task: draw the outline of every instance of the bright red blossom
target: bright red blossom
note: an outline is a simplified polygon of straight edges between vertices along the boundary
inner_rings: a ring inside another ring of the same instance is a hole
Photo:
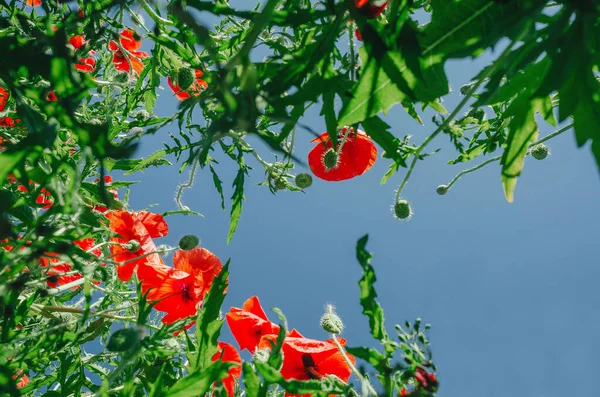
[[[279,326],[269,321],[265,313],[260,304],[258,297],[254,296],[244,302],[243,309],[232,307],[226,315],[226,320],[233,335],[239,345],[241,350],[247,349],[253,354],[262,337],[266,335],[277,335],[279,331]]]
[[[347,135],[346,140],[339,155],[338,165],[328,170],[323,161],[324,156],[328,149],[332,148],[332,143],[327,132],[312,140],[311,142],[320,142],[309,152],[308,161],[310,168],[314,175],[321,179],[328,181],[340,181],[350,179],[363,174],[373,166],[377,158],[377,148],[364,131],[359,130],[356,134],[351,130]],[[346,133],[348,127],[344,127],[338,136],[338,148]]]
[[[159,263],[143,264],[138,269],[138,277],[142,282],[142,290],[144,294],[149,291],[147,297],[149,301],[159,301],[153,308],[168,313],[162,318],[163,323],[169,324],[181,319],[196,315],[197,311],[216,276],[221,272],[223,266],[219,258],[207,249],[196,247],[188,251],[178,250],[173,257],[173,267],[166,266],[161,259]]]
[[[67,284],[83,278],[83,275],[79,272],[71,274],[66,274],[72,272],[73,268],[70,264],[64,262],[57,253],[47,253],[46,256],[40,258],[40,264],[44,267],[50,267],[47,273],[47,283],[49,287],[54,288],[58,286]],[[94,247],[95,243],[94,238],[85,238],[87,239],[76,240],[72,242],[82,250],[87,251]],[[101,249],[96,249],[90,252],[99,258],[102,254]],[[79,287],[76,286],[71,289],[76,289]]]
[[[217,351],[212,358],[213,362],[220,359],[224,362],[231,362],[239,364],[230,369],[228,372],[229,376],[221,380],[229,396],[234,397],[235,388],[235,384],[240,377],[241,373],[241,357],[237,350],[230,344],[223,342],[218,342]]]
[[[96,61],[95,58],[87,56],[89,57],[84,57],[80,58],[80,63],[75,64],[76,69],[83,72],[91,72],[95,70],[95,65]],[[69,42],[73,47],[76,51],[87,43],[83,35],[77,35],[70,38]],[[88,55],[95,53],[93,51],[89,51]]]
[[[49,92],[46,98],[46,101],[51,102],[57,101],[58,99],[56,93],[54,91],[50,91],[52,92]]]
[[[0,112],[4,111],[6,105],[9,99],[10,95],[6,90],[0,87]]]
[[[10,128],[14,127],[16,123],[20,122],[20,120],[19,119],[15,119],[8,117],[4,117],[0,118],[0,127],[10,127]]]
[[[293,379],[300,380],[321,379],[329,375],[334,375],[340,378],[342,381],[347,382],[351,375],[351,369],[347,363],[339,350],[332,340],[322,341],[299,337],[286,337],[283,344],[282,349],[284,358],[281,373],[285,380]],[[269,340],[274,340],[277,336],[271,335],[262,339],[259,346],[261,348],[266,348],[270,347]],[[357,361],[351,354],[347,353],[348,357],[353,364]],[[341,345],[344,346],[346,342],[343,338],[337,338]],[[287,397],[292,394],[286,393]]]
[[[118,277],[123,281],[128,281],[131,277],[136,267],[148,264],[159,265],[163,262],[158,254],[145,255],[156,250],[156,247],[152,239],[165,236],[168,232],[168,226],[161,215],[144,211],[138,212],[130,212],[117,210],[111,212],[106,215],[110,222],[110,230],[119,235],[110,239],[114,243],[125,245],[134,240],[140,244],[140,248],[135,252],[131,252],[127,247],[119,245],[110,245],[110,251],[115,262],[128,262],[120,264],[116,268]]]
[[[184,100],[192,97],[188,91],[192,92],[194,96],[198,96],[204,90],[208,87],[208,84],[202,79],[203,73],[201,70],[197,69],[195,71],[195,82],[185,91],[180,88],[177,84],[173,83],[171,77],[168,77],[168,84],[176,95],[179,100]]]
[[[21,369],[20,368],[12,378],[14,380],[19,379],[17,383],[17,389],[21,389],[26,386],[29,382],[29,377],[25,374],[23,374],[23,370]]]
[[[388,6],[389,2],[381,0],[355,0],[355,4],[357,8],[359,8],[362,14],[369,18],[375,18],[379,16],[384,10]]]
[[[141,59],[150,56],[145,52],[137,51],[141,46],[142,39],[137,33],[128,29],[126,29],[121,32],[121,37],[119,40],[121,47],[126,51],[125,55],[115,40],[109,43],[109,49],[114,52],[113,59],[113,63],[117,70],[129,72],[132,67],[139,75],[143,70],[144,66]]]

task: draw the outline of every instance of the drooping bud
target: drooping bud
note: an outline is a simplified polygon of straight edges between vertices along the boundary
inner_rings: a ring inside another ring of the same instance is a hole
[[[295,179],[296,186],[302,189],[305,189],[311,186],[313,182],[313,180],[312,176],[306,173],[301,173],[296,176]]]
[[[542,160],[546,158],[548,156],[549,152],[549,148],[545,145],[541,143],[534,146],[533,146],[530,152],[531,156],[537,160]]]
[[[193,83],[195,79],[195,73],[191,68],[183,67],[178,70],[177,77],[177,84],[181,90],[187,90]]]
[[[143,327],[137,325],[133,327],[120,329],[114,332],[110,337],[107,346],[106,346],[109,351],[116,352],[120,352],[129,350],[137,346],[145,336],[145,331]]]
[[[344,326],[342,321],[340,317],[335,313],[335,309],[333,305],[326,305],[326,310],[325,314],[321,317],[320,322],[321,327],[327,332],[333,334],[341,334],[343,330]]]
[[[197,236],[193,235],[186,235],[180,239],[179,244],[178,244],[181,249],[186,251],[194,249],[200,243],[200,239]]]
[[[140,243],[136,240],[131,239],[127,244],[126,247],[128,251],[133,253],[138,252],[141,246]]]
[[[448,186],[444,185],[439,185],[436,189],[436,191],[438,195],[444,195],[446,194],[448,190]]]
[[[402,199],[397,201],[394,205],[393,209],[395,217],[400,220],[409,220],[413,214],[412,211],[409,201],[404,199]]]
[[[332,147],[325,152],[323,159],[323,163],[325,166],[327,170],[329,170],[334,168],[338,165],[339,159],[339,155]]]

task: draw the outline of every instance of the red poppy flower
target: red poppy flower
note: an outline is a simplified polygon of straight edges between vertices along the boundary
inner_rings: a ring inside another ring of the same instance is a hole
[[[184,100],[192,97],[188,91],[192,92],[194,96],[198,96],[204,90],[208,87],[208,84],[202,79],[203,73],[201,70],[197,69],[195,71],[195,81],[188,89],[184,91],[176,84],[172,82],[171,77],[168,77],[168,84],[176,95],[179,100]]]
[[[96,60],[92,57],[84,57],[80,58],[80,63],[75,64],[76,69],[83,72],[91,72],[95,70],[95,66]],[[87,43],[83,35],[77,35],[70,38],[69,42],[73,47],[76,51]],[[88,54],[93,54],[93,51],[89,51]]]
[[[223,265],[216,255],[204,248],[196,247],[189,251],[178,250],[173,257],[174,268],[166,266],[161,259],[159,263],[141,265],[138,269],[138,277],[142,282],[142,293],[149,291],[147,297],[149,301],[159,301],[153,308],[167,313],[161,321],[167,325],[181,319],[196,315],[197,311],[216,276],[221,272]]]
[[[359,29],[357,27],[355,30],[355,35],[357,40],[359,41],[363,41],[362,38],[362,36]]]
[[[28,376],[24,374],[22,369],[20,369],[15,373],[17,374],[13,375],[12,379],[15,380],[20,376],[20,377],[17,383],[17,389],[21,389],[26,386],[29,382],[29,380]],[[21,376],[22,373],[23,375]]]
[[[27,0],[27,5],[30,6],[37,6],[41,5],[41,0]]]
[[[358,130],[358,133],[349,132],[344,143],[336,166],[328,170],[324,162],[324,156],[328,149],[332,148],[332,143],[327,132],[314,139],[310,142],[320,142],[309,152],[308,161],[310,168],[314,175],[321,179],[328,181],[340,181],[350,179],[363,174],[371,168],[375,162],[377,157],[377,148],[364,131]],[[348,128],[348,127],[344,127],[338,137],[338,148]]]
[[[44,188],[42,188],[36,200],[37,205],[42,205],[42,209],[46,209],[46,210],[52,207],[53,203],[54,202],[50,199],[51,195],[49,191],[48,191]]]
[[[11,128],[15,126],[15,124],[19,122],[20,120],[18,119],[14,120],[13,118],[7,117],[2,117],[4,118],[0,118],[0,127],[9,127]]]
[[[357,8],[359,8],[362,14],[369,18],[375,18],[379,16],[384,10],[388,6],[389,2],[381,0],[355,0],[355,4]]]
[[[46,256],[40,258],[40,264],[44,267],[50,267],[47,273],[48,276],[47,281],[48,286],[52,288],[70,283],[83,278],[82,273],[65,274],[72,272],[73,268],[71,265],[62,261],[59,255],[55,253],[47,253]],[[87,238],[85,239],[72,241],[73,243],[83,250],[87,251],[94,247],[95,243],[94,238]],[[101,249],[94,249],[91,253],[98,257],[102,255]],[[76,290],[79,286],[76,286],[70,289]],[[95,284],[99,284],[99,282],[95,282]]]
[[[131,277],[136,267],[151,263],[159,265],[162,261],[158,254],[146,255],[156,250],[156,247],[152,239],[165,236],[168,232],[168,226],[161,215],[144,211],[140,212],[130,212],[117,210],[111,212],[106,215],[110,223],[110,229],[118,235],[117,237],[112,237],[111,242],[119,244],[128,244],[131,240],[135,240],[140,244],[140,248],[136,252],[132,252],[124,246],[118,245],[110,245],[110,251],[115,262],[127,262],[117,265],[116,269],[118,277],[123,281],[128,281]]]
[[[293,379],[300,380],[321,379],[329,375],[335,375],[345,382],[349,380],[352,371],[339,350],[332,340],[322,341],[297,337],[286,337],[283,344],[282,349],[284,358],[281,373],[285,380]],[[259,346],[263,348],[269,347],[269,340],[273,340],[276,336],[272,335],[262,339]],[[353,365],[356,361],[352,354],[346,353]],[[347,342],[342,338],[337,339],[343,347]]]
[[[436,390],[438,385],[438,381],[435,376],[435,374],[427,372],[421,368],[417,368],[414,375],[417,382],[419,386],[428,391],[432,392]]]
[[[52,92],[49,92],[46,98],[46,101],[51,102],[57,101],[58,100],[57,96],[54,91],[50,91]]]
[[[9,99],[10,95],[6,90],[0,87],[0,112],[4,111],[6,105]]]
[[[217,351],[212,358],[213,362],[220,359],[224,362],[232,362],[238,364],[227,371],[229,375],[221,381],[227,392],[230,397],[234,397],[235,385],[241,374],[241,357],[237,350],[230,344],[223,342],[218,342]]]
[[[277,335],[279,331],[279,326],[269,321],[256,296],[253,296],[244,302],[243,309],[232,307],[226,315],[226,320],[233,335],[239,345],[241,350],[247,349],[253,354],[261,339],[265,335]]]
[[[143,70],[144,66],[141,59],[150,56],[145,52],[137,51],[141,46],[142,39],[137,33],[128,29],[126,29],[121,32],[120,45],[127,52],[124,54],[116,41],[112,41],[109,44],[109,49],[114,52],[113,59],[113,63],[117,70],[129,72],[131,69],[130,64],[139,75]]]
[[[93,211],[95,210],[103,214],[107,213],[109,209],[101,205],[95,205],[92,210]],[[104,178],[105,184],[106,186],[110,186],[112,184],[113,180],[112,176],[105,176]],[[118,201],[118,191],[114,189],[107,189],[107,191],[113,194],[113,198]],[[95,178],[94,182],[98,182],[99,178]]]

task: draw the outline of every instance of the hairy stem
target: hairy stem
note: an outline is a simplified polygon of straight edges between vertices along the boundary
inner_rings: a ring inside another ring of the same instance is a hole
[[[370,393],[374,396],[377,396],[377,393],[372,386],[369,381],[362,376],[362,375],[354,365],[349,358],[344,348],[341,344],[337,338],[336,334],[332,334],[332,339],[340,352],[346,363],[350,367],[352,371],[355,375],[361,382],[364,388]]]

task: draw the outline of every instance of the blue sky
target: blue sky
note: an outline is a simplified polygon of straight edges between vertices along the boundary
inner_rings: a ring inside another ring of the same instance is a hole
[[[224,261],[231,257],[230,285],[224,308],[241,305],[246,298],[257,294],[265,308],[280,307],[292,326],[309,338],[327,338],[318,325],[325,303],[334,303],[347,328],[344,335],[350,346],[375,345],[368,333],[368,324],[358,303],[360,268],[355,259],[356,239],[369,232],[368,249],[373,253],[379,299],[385,311],[388,331],[393,335],[393,325],[419,317],[433,325],[430,335],[441,384],[439,396],[491,397],[515,394],[531,397],[543,396],[590,395],[597,389],[595,378],[600,371],[600,302],[595,284],[600,277],[598,236],[600,187],[598,171],[588,147],[577,149],[572,131],[550,141],[552,155],[544,161],[526,160],[524,172],[517,185],[514,204],[506,203],[502,190],[499,165],[493,164],[462,178],[446,196],[437,196],[435,186],[449,181],[458,172],[473,165],[446,165],[456,154],[442,135],[431,144],[430,149],[443,148],[441,152],[420,162],[402,195],[412,203],[415,217],[407,223],[393,219],[390,210],[396,188],[404,175],[404,169],[382,187],[379,181],[390,163],[382,157],[364,176],[336,184],[317,180],[305,193],[281,192],[274,197],[265,186],[256,186],[265,179],[261,166],[249,155],[246,161],[254,168],[246,186],[244,207],[238,230],[230,245],[226,244],[230,208],[223,212],[208,169],[200,171],[193,187],[184,193],[184,204],[204,214],[204,218],[175,215],[167,218],[171,233],[159,242],[175,244],[182,235],[197,234],[204,245]],[[177,185],[188,179],[187,171],[179,175],[178,166],[153,168],[127,179],[141,181],[131,189],[131,209],[140,210],[156,203],[155,212],[177,209],[173,199]],[[457,89],[498,55],[498,50],[473,61],[450,61],[445,68],[454,91],[443,102],[450,110],[462,99]],[[418,125],[398,105],[384,118],[396,136],[413,135],[413,141],[420,144],[434,129],[429,113],[424,116],[425,126]],[[176,125],[144,138],[136,157],[143,157],[160,148]],[[237,165],[217,154],[217,171],[224,182],[226,199],[232,195],[231,185]],[[172,114],[178,104],[164,80],[157,114]],[[299,129],[294,154],[304,159],[312,146],[309,133]],[[318,131],[325,131],[325,123],[316,105],[301,122]],[[265,160],[273,161],[269,148],[259,143],[255,146]],[[542,137],[556,129],[540,122]],[[230,333],[224,329],[224,339],[231,341]],[[295,172],[310,172],[300,166]]]

